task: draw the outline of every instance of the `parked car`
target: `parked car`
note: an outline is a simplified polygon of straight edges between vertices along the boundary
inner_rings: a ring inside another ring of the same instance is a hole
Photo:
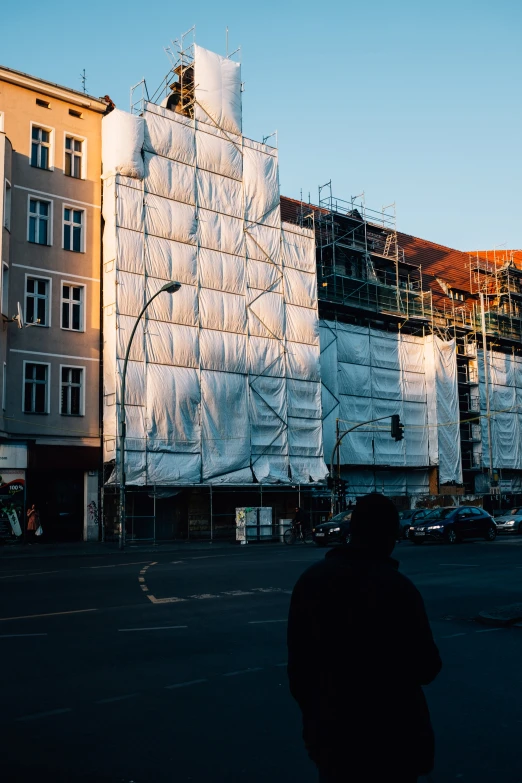
[[[516,507],[509,510],[505,510],[496,515],[494,519],[498,533],[515,533],[522,534],[522,507]]]
[[[408,533],[411,526],[425,518],[429,511],[429,509],[408,509],[399,512],[400,525],[403,538],[408,538]]]
[[[474,538],[483,538],[488,541],[492,541],[496,538],[497,530],[495,522],[490,514],[481,508],[470,506],[462,506],[456,507],[452,506],[432,510],[420,523],[416,524],[410,529],[409,538],[416,544],[420,544],[427,540],[444,541],[453,544],[465,539]]]
[[[350,527],[350,522],[352,511],[350,510],[339,513],[327,522],[315,526],[312,531],[313,539],[317,546],[326,546],[338,543],[347,543],[349,539]]]

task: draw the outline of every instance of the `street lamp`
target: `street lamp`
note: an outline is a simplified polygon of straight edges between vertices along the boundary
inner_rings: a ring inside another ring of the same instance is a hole
[[[124,361],[121,382],[120,419],[120,469],[119,492],[119,520],[120,524],[119,539],[119,547],[122,551],[125,546],[125,486],[126,482],[125,469],[125,439],[126,435],[125,404],[126,376],[128,361],[134,336],[141,318],[150,304],[160,293],[165,292],[172,294],[176,293],[181,287],[181,283],[174,281],[170,281],[161,287],[145,304],[137,318],[133,327],[127,346]]]

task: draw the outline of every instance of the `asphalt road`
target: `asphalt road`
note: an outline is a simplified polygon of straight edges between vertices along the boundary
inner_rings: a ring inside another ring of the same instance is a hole
[[[299,714],[287,691],[285,625],[291,588],[304,567],[324,556],[324,551],[305,546],[251,545],[243,548],[217,549],[211,554],[195,552],[74,557],[0,560],[1,777],[8,783],[19,781],[135,783],[259,783],[316,782],[316,774],[301,744]],[[490,629],[473,622],[479,610],[522,600],[522,538],[447,546],[402,544],[394,550],[403,571],[420,587],[444,662],[443,673],[427,690],[439,746],[434,782],[522,783],[522,764],[520,759],[522,668],[522,628]],[[404,745],[396,751],[407,753],[409,727],[404,725]]]

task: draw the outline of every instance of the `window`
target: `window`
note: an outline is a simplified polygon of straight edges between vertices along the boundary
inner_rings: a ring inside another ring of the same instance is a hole
[[[41,107],[49,109],[50,108],[50,104],[49,102],[42,99],[38,99],[37,97],[36,101],[36,105],[40,106]]]
[[[2,293],[1,310],[2,314],[7,315],[8,313],[8,303],[9,281],[9,266],[4,263],[2,269]]]
[[[84,287],[67,283],[62,283],[61,314],[61,327],[64,329],[79,331],[83,331],[83,311]]]
[[[47,279],[26,277],[25,321],[28,323],[38,324],[41,326],[49,326],[49,293],[50,281]]]
[[[51,209],[51,202],[29,198],[29,214],[28,241],[34,243],[46,245],[51,245],[50,241],[51,233],[50,229]]]
[[[6,229],[10,231],[11,217],[11,202],[12,192],[11,183],[7,180],[5,180],[4,215],[4,225]]]
[[[69,114],[74,117],[79,118],[83,118],[83,115],[81,111],[69,108]]]
[[[51,167],[51,131],[33,124],[31,131],[31,166],[49,170]]]
[[[83,393],[83,368],[73,367],[65,367],[61,366],[61,394],[60,411],[62,415],[82,415]]]
[[[83,252],[83,236],[84,214],[83,210],[74,209],[70,207],[64,207],[63,230],[63,245],[64,249],[76,252]]]
[[[48,387],[49,365],[26,362],[24,362],[24,388],[23,411],[26,413],[47,413]]]
[[[65,141],[65,175],[77,178],[82,178],[83,148],[83,141],[79,139],[70,136],[66,136]]]

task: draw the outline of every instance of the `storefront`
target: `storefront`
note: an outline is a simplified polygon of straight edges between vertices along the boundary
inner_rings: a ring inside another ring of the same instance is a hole
[[[25,444],[1,444],[0,449],[0,541],[5,542],[22,538],[25,528],[25,512],[26,500],[25,496],[27,457],[27,448]]]

